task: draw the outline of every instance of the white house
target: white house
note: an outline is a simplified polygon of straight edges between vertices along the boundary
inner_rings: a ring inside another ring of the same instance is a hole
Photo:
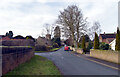
[[[112,50],[115,50],[116,39],[115,39],[108,45],[110,45]]]

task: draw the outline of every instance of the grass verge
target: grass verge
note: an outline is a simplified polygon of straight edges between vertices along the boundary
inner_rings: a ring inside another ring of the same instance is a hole
[[[35,51],[35,53],[39,53],[46,52],[50,52],[60,50],[58,49],[62,48],[62,46],[58,48],[54,48],[49,51]]]
[[[55,51],[61,48],[54,48],[49,51]]]
[[[59,71],[55,65],[49,60],[44,57],[39,56],[35,55],[31,60],[19,65],[19,66],[10,72],[9,72],[5,75],[3,76],[12,75],[61,75],[60,71]]]

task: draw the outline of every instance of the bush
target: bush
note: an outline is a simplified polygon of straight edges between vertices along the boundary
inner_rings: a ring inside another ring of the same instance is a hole
[[[82,48],[84,52],[86,50],[85,41],[85,36],[83,36],[82,43]]]
[[[57,43],[60,47],[61,45],[61,39],[59,38],[54,38],[52,39],[53,43]]]
[[[36,45],[35,47],[35,51],[48,51],[47,47],[43,45]]]
[[[90,49],[92,49],[93,45],[91,41],[90,40],[86,49],[86,52],[90,52]]]
[[[54,43],[53,46],[55,48],[59,48],[59,45],[56,43]]]
[[[47,50],[49,51],[54,47],[51,46],[46,46]]]
[[[116,51],[120,51],[120,33],[119,28],[117,28],[116,41],[115,49]]]
[[[109,44],[103,43],[104,42],[100,43],[99,49],[100,48],[102,50],[108,50],[109,48]]]
[[[99,38],[96,32],[95,33],[94,44],[94,49],[99,49]]]
[[[81,48],[82,48],[82,44],[80,43],[78,43],[78,47]]]
[[[75,47],[73,44],[72,47]]]

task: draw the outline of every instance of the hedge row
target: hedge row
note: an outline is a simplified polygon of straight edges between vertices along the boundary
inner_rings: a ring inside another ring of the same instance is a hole
[[[2,54],[15,53],[25,53],[32,49],[32,47],[12,47],[14,48],[8,47],[2,47]],[[0,48],[1,48],[1,47],[0,46]]]

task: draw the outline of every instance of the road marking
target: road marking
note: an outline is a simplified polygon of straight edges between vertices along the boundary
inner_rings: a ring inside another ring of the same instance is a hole
[[[120,70],[120,69],[106,64],[93,60],[83,57],[81,58],[84,58],[90,61],[94,62],[98,64],[105,65],[103,66],[109,67],[113,69]],[[79,57],[81,57],[81,56],[74,54],[75,55]]]

